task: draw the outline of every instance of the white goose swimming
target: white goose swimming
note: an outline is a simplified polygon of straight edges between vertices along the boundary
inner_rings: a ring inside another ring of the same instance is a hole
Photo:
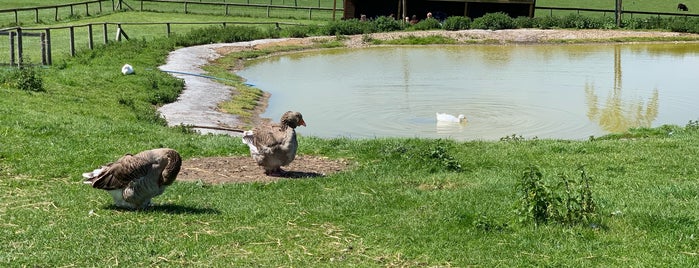
[[[466,121],[466,119],[464,115],[462,114],[457,115],[459,116],[450,115],[452,114],[442,113],[436,113],[436,117],[438,122],[444,122],[461,123]]]
[[[161,148],[141,152],[135,155],[128,154],[113,162],[91,172],[82,174],[85,179],[84,183],[89,184],[94,188],[105,190],[111,194],[117,207],[132,209],[142,209],[149,206],[152,198],[163,193],[166,187],[172,184],[175,180],[181,168],[181,157],[175,150],[167,148]]]
[[[242,140],[244,144],[248,145],[252,157],[258,165],[264,167],[265,174],[272,176],[283,176],[285,173],[280,166],[286,166],[294,160],[298,145],[296,135],[295,128],[299,126],[307,126],[300,112],[288,111],[282,116],[279,124],[266,124],[260,125],[251,130],[244,132]]]

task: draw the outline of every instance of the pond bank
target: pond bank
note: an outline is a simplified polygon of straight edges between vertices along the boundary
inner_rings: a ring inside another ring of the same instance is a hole
[[[311,37],[302,39],[296,38],[268,39],[246,42],[211,44],[183,48],[171,52],[165,64],[158,68],[184,80],[185,88],[176,101],[161,107],[159,111],[167,121],[169,126],[188,125],[200,133],[226,134],[240,137],[239,130],[229,130],[243,125],[237,116],[219,111],[218,104],[230,99],[237,89],[218,82],[213,78],[204,76],[204,72],[201,67],[218,58],[235,51],[262,49],[271,46],[284,46],[293,45],[310,46],[319,40],[335,39],[337,37]],[[514,30],[482,30],[399,32],[376,33],[368,36],[372,39],[387,40],[409,37],[421,37],[439,35],[454,39],[463,44],[521,44],[554,43],[616,42],[634,40],[659,41],[699,41],[699,35],[683,33],[650,31],[588,30],[553,30],[531,29],[516,29]],[[359,48],[372,46],[364,35],[350,36],[343,41],[348,48]]]

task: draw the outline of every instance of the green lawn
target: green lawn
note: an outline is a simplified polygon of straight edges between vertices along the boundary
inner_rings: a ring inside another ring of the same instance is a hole
[[[386,138],[382,139],[324,139],[300,135],[300,153],[346,159],[356,164],[349,170],[321,178],[282,180],[278,182],[213,185],[202,183],[177,182],[155,201],[157,205],[149,211],[125,211],[113,208],[110,195],[82,184],[81,174],[126,154],[161,146],[177,149],[185,159],[210,156],[246,156],[249,150],[238,138],[216,135],[198,135],[181,128],[167,128],[155,112],[155,107],[174,100],[182,88],[182,82],[156,69],[178,42],[138,35],[146,31],[133,30],[134,41],[111,44],[67,58],[52,67],[36,68],[46,91],[21,91],[4,68],[0,73],[0,267],[180,266],[215,267],[285,266],[304,267],[468,266],[691,267],[699,265],[699,193],[699,142],[699,125],[693,121],[684,126],[665,126],[583,141],[506,139],[502,141],[466,141]],[[517,189],[524,171],[533,165],[540,168],[550,190],[564,178],[577,178],[580,165],[592,179],[591,187],[597,210],[594,218],[571,225],[555,222],[536,225],[529,221],[522,222],[517,203],[521,196]],[[126,12],[64,23],[79,23],[106,18],[160,19],[153,13]],[[118,69],[126,61],[142,67],[136,75],[122,76]],[[206,16],[181,17],[177,19],[204,20]],[[258,20],[238,17],[234,20]]]

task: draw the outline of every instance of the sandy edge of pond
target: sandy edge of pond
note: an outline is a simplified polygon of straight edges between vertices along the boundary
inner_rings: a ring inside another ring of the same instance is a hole
[[[229,99],[236,93],[236,89],[218,82],[214,79],[201,76],[204,72],[201,67],[211,61],[234,51],[254,50],[272,46],[282,46],[293,45],[310,46],[319,41],[333,39],[337,37],[311,37],[299,39],[292,38],[259,40],[248,42],[213,44],[181,48],[170,53],[166,64],[159,67],[162,71],[168,72],[176,77],[184,80],[185,88],[176,102],[162,106],[159,110],[170,126],[189,125],[201,133],[227,134],[235,137],[240,136],[240,132],[220,130],[222,128],[239,128],[242,123],[236,116],[219,111],[218,104]],[[387,40],[409,36],[422,36],[441,35],[455,39],[464,44],[498,44],[511,45],[574,41],[578,43],[583,42],[611,42],[617,38],[642,37],[693,37],[699,39],[699,35],[665,32],[618,31],[606,30],[555,30],[520,29],[494,31],[482,30],[397,32],[370,34],[371,39]],[[196,181],[205,183],[258,182],[273,182],[281,178],[266,176],[249,156],[193,158],[184,160],[182,170],[178,177],[178,181]],[[292,178],[315,178],[342,171],[354,165],[351,160],[341,159],[330,159],[322,156],[300,155],[286,169]],[[356,35],[343,40],[349,49],[369,47],[366,36]],[[262,109],[256,115],[258,120]],[[264,102],[261,107],[267,107]]]
[[[170,52],[165,65],[159,66],[160,70],[167,72],[176,77],[184,80],[185,89],[175,102],[163,106],[158,110],[170,126],[184,125],[195,126],[194,130],[204,134],[210,133],[240,136],[239,131],[228,131],[223,129],[239,129],[243,124],[236,116],[222,112],[218,109],[218,104],[231,98],[236,92],[235,88],[220,83],[215,79],[203,76],[204,72],[201,67],[218,58],[232,52],[261,49],[272,46],[304,45],[309,47],[313,44],[327,39],[336,39],[336,37],[311,37],[307,38],[290,38],[258,40],[247,42],[210,44],[183,48]],[[699,39],[699,35],[686,33],[651,31],[592,30],[542,29],[515,29],[511,30],[473,30],[451,31],[438,30],[428,31],[374,33],[369,35],[370,39],[388,40],[412,36],[419,37],[439,35],[452,38],[463,44],[507,44],[512,45],[523,44],[580,42],[613,42],[621,38],[652,38],[691,37]],[[373,46],[366,42],[367,37],[363,35],[353,35],[343,41],[349,49]],[[257,120],[263,111],[258,111]]]

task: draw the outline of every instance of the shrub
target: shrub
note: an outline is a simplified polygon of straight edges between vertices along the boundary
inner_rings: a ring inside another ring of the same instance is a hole
[[[502,12],[498,12],[496,13],[490,13],[486,14],[482,17],[477,18],[472,22],[471,27],[475,29],[487,29],[491,30],[506,29],[511,29],[515,28],[515,24],[513,19],[506,14]]]
[[[323,31],[325,35],[352,35],[369,33],[373,32],[373,24],[366,22],[359,21],[358,19],[351,19],[349,20],[344,20],[334,21],[329,23],[325,26],[325,30]]]
[[[598,217],[596,213],[597,208],[596,203],[592,197],[591,178],[586,175],[583,166],[577,169],[580,175],[578,180],[570,179],[564,175],[560,175],[561,183],[550,183],[545,181],[543,175],[537,167],[529,167],[523,174],[518,184],[518,190],[520,195],[518,213],[520,222],[524,222],[529,220],[533,220],[535,224],[545,224],[550,222],[554,222],[572,225],[589,223]]]
[[[444,20],[442,27],[446,30],[455,31],[469,29],[470,27],[471,22],[470,18],[466,17],[458,16],[451,16]]]
[[[545,16],[541,17],[535,17],[532,24],[534,28],[548,29],[555,28],[559,28],[562,23],[561,18],[554,16]]]
[[[374,28],[379,32],[386,32],[403,30],[404,28],[404,24],[400,21],[390,17],[384,16],[383,16],[376,18],[372,23],[374,24],[373,28]]]
[[[231,26],[225,27],[215,26],[205,27],[206,28],[195,29],[186,34],[177,36],[175,38],[175,42],[177,46],[188,46],[204,44],[238,42],[266,38],[266,34],[261,30],[255,27],[241,26]]]
[[[283,34],[283,36],[285,36],[293,38],[304,38],[310,36],[310,31],[311,31],[310,27],[304,26],[292,26],[294,27],[289,27],[285,28],[282,30]]]
[[[439,21],[433,18],[427,18],[425,19],[420,21],[414,25],[412,27],[416,30],[424,30],[437,29],[441,29],[441,25]]]
[[[10,85],[18,89],[28,91],[41,92],[45,91],[41,74],[38,70],[38,67],[28,66],[22,66],[12,72],[9,79]]]
[[[516,28],[535,28],[535,20],[531,18],[523,16],[521,16],[514,19],[515,27]]]

